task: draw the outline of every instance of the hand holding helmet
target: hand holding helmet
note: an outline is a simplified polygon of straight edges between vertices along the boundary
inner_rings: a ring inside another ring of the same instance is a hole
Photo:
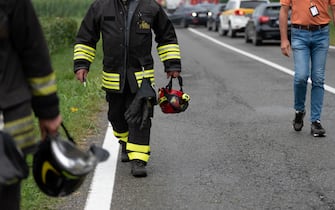
[[[86,152],[79,150],[63,124],[61,124],[67,136],[68,140],[62,139],[60,135],[52,136],[48,135],[47,138],[42,141],[33,157],[33,177],[40,190],[47,195],[55,197],[66,196],[77,190],[81,185],[89,173],[93,171],[98,163],[104,161],[109,157],[109,152],[94,145]]]
[[[183,84],[182,78],[183,77],[179,76],[177,78],[179,82],[180,90],[178,90],[172,89],[172,80],[173,80],[172,76],[168,84],[165,88],[160,88],[158,91],[159,96],[158,101],[159,104],[163,113],[177,113],[184,112],[188,107],[190,99],[190,97],[188,94],[184,93],[182,88]]]

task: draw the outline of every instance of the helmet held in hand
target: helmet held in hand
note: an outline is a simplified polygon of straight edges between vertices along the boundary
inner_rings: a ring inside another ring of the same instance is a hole
[[[170,80],[169,84],[164,88],[160,88],[158,91],[159,99],[158,97],[158,102],[160,106],[163,113],[177,113],[184,112],[188,107],[190,99],[189,95],[183,92],[182,87],[182,77],[179,76],[178,79],[180,87],[180,90],[178,90],[172,89],[172,77]]]

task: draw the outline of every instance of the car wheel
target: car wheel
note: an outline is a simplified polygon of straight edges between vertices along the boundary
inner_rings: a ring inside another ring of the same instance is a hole
[[[218,24],[217,23],[213,23],[214,32],[215,30],[217,33],[218,29]]]
[[[262,42],[256,31],[255,31],[253,39],[253,43],[255,46],[259,46],[263,43]]]
[[[181,25],[183,28],[187,28],[188,26],[188,25],[185,19],[182,19],[181,24]]]
[[[234,38],[236,36],[236,32],[232,29],[231,25],[229,22],[228,35],[229,37]]]
[[[219,24],[218,31],[219,35],[224,36],[225,34],[222,28],[221,24]]]
[[[248,31],[245,31],[245,36],[244,34],[245,42],[246,43],[251,43],[252,41],[249,36],[248,33]]]
[[[210,22],[211,21],[207,21],[207,25],[206,23],[208,31],[211,31],[212,30],[212,26]]]

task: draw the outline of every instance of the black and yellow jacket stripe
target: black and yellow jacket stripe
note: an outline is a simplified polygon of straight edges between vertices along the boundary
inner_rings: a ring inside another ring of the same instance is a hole
[[[46,119],[56,117],[59,113],[59,100],[56,93],[57,89],[56,84],[55,75],[52,70],[48,49],[45,41],[37,18],[32,5],[30,1],[24,0],[0,0],[0,110],[4,111],[9,110],[13,111],[19,104],[25,103],[32,106],[35,116]],[[17,119],[13,115],[11,120],[21,123],[9,123],[7,126],[11,125],[13,132],[17,131],[22,128],[18,124],[27,125],[27,121],[33,123],[31,116],[27,116],[27,118]],[[29,140],[20,139],[25,146],[29,146]],[[18,110],[17,115],[21,114]]]
[[[154,83],[154,69],[153,58],[151,54],[152,46],[152,32],[155,32],[155,40],[157,44],[157,51],[162,62],[164,63],[165,71],[181,71],[180,51],[176,35],[172,24],[169,20],[165,12],[155,0],[128,0],[128,4],[126,8],[120,0],[96,0],[91,6],[83,20],[76,38],[74,49],[74,71],[84,68],[89,70],[90,66],[96,55],[96,45],[102,35],[103,43],[103,51],[104,55],[103,62],[102,87],[107,91],[122,92],[125,84],[126,79],[129,82],[132,92],[136,92],[143,78],[150,78]]]

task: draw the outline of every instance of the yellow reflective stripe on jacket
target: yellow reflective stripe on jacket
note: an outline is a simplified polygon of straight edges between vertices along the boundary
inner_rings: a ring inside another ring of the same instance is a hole
[[[147,154],[136,152],[130,152],[129,154],[128,152],[128,156],[130,160],[132,160],[136,159],[141,160],[147,162],[148,162],[149,158],[149,155]]]
[[[35,144],[36,144],[37,140],[34,130],[34,118],[33,114],[13,121],[7,122],[5,123],[4,130],[12,135],[18,147],[22,149],[23,148],[31,146]]]
[[[130,143],[128,141],[126,148],[127,150],[135,152],[148,153],[150,152],[150,146],[146,145],[141,145]]]
[[[129,132],[119,133],[115,131],[113,131],[115,137],[124,142],[128,142],[128,138]]]
[[[120,74],[116,73],[108,73],[104,71],[103,70],[102,82],[102,86],[108,89],[116,90],[120,90]]]
[[[89,46],[81,44],[76,44],[74,47],[74,56],[73,60],[82,59],[87,60],[92,63],[95,57],[96,51],[95,49]]]
[[[139,79],[154,77],[154,70],[152,69],[148,70],[145,70],[137,72],[135,72],[136,80],[141,80]]]
[[[148,69],[150,70],[145,70],[137,72],[135,72],[135,76],[138,84],[138,87],[141,87],[142,82],[143,78],[149,78],[152,85],[155,85],[154,72],[155,72],[154,69]]]
[[[157,48],[158,53],[160,58],[162,62],[171,59],[179,59],[181,58],[180,53],[180,49],[178,44],[170,44],[162,46],[161,46]]]
[[[29,83],[32,88],[32,94],[35,96],[44,96],[52,94],[56,92],[57,91],[56,78],[54,72],[44,77],[28,78]]]
[[[150,78],[151,85],[155,86],[155,79],[154,78]],[[138,87],[141,87],[142,81],[142,79],[141,79],[137,81],[138,83]]]

